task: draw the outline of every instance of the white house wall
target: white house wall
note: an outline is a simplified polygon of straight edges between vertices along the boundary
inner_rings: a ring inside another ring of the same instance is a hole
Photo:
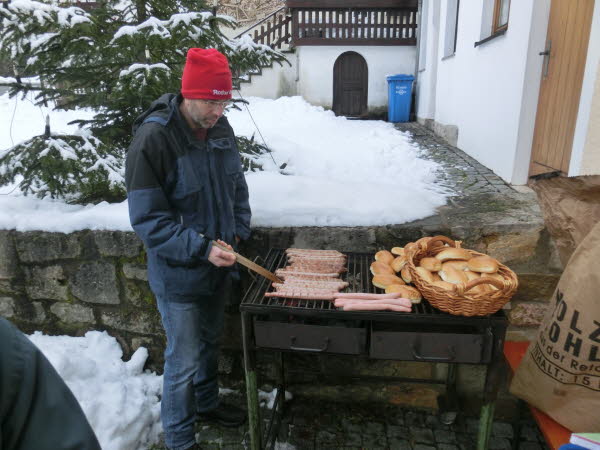
[[[424,71],[419,74],[419,97],[417,115],[420,121],[432,121],[436,130],[451,129],[458,134],[456,145],[507,181],[516,184],[526,184],[540,80],[542,58],[536,54],[544,48],[549,5],[549,0],[512,1],[507,33],[475,47],[475,43],[485,37],[485,30],[491,30],[489,7],[493,5],[493,0],[460,0],[456,52],[447,56],[448,50],[447,37],[453,33],[446,29],[449,0],[426,0],[430,2],[428,18],[429,40],[427,47],[427,64]],[[437,37],[433,43],[432,35]]]
[[[435,119],[436,80],[438,63],[439,22],[440,4],[439,0],[423,0],[423,10],[427,14],[422,16],[422,22],[427,24],[422,33],[427,33],[427,38],[421,40],[426,43],[420,47],[420,69],[418,74],[417,93],[417,103],[418,119]]]
[[[269,68],[263,68],[261,75],[252,75],[250,84],[244,82],[240,84],[240,92],[243,97],[253,96],[274,99],[284,96],[289,96],[298,95],[297,84],[298,65],[297,54],[291,53],[285,55],[289,63],[283,62],[283,65],[275,64]]]
[[[310,103],[328,108],[332,108],[333,98],[333,69],[336,59],[343,53],[350,51],[357,52],[365,58],[368,68],[368,108],[372,111],[379,111],[387,106],[388,101],[386,76],[398,74],[414,74],[416,61],[416,46],[301,46],[296,48],[296,52],[286,55],[292,66],[286,64],[282,67],[275,65],[271,68],[262,69],[262,75],[253,75],[250,83],[242,83],[240,90],[242,96],[256,96],[274,99],[285,95],[300,95]]]
[[[580,101],[576,123],[569,170],[569,176],[582,175],[595,175],[600,174],[600,133],[599,129],[600,109],[600,83],[598,78],[600,55],[600,0],[596,0],[595,2],[590,32],[590,36],[582,86]]]
[[[512,180],[515,166],[520,117],[526,74],[526,67],[534,1],[512,1],[507,33],[475,48],[473,44],[481,39],[481,23],[483,12],[481,0],[462,0],[460,4],[456,54],[439,62],[436,95],[436,122],[446,125],[456,125],[458,129],[457,146],[507,181],[522,184],[527,180]],[[447,1],[443,1],[440,17],[444,18]],[[539,79],[529,81],[539,86]],[[441,30],[446,26],[442,22]],[[444,47],[440,41],[440,50]]]
[[[370,110],[388,106],[386,76],[398,74],[414,74],[416,59],[416,46],[301,46],[296,49],[299,54],[299,70],[298,93],[310,103],[328,108],[331,108],[333,101],[333,68],[336,60],[343,52],[352,51],[359,53],[366,61],[368,68],[368,106]]]

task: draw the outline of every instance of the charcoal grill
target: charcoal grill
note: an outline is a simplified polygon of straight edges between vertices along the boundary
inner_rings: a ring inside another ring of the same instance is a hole
[[[410,313],[386,311],[343,311],[327,300],[303,300],[281,297],[264,297],[265,292],[272,290],[270,281],[262,277],[254,279],[241,302],[243,340],[252,449],[261,449],[263,437],[259,425],[255,354],[256,349],[269,349],[282,352],[331,353],[378,359],[448,363],[448,376],[445,381],[446,393],[440,400],[440,408],[445,414],[443,420],[451,421],[457,410],[455,383],[456,363],[483,364],[487,367],[483,406],[480,421],[478,448],[486,448],[493,415],[493,407],[499,385],[503,377],[502,348],[508,320],[502,310],[490,316],[476,317],[454,316],[436,309],[425,300],[415,305]],[[341,276],[349,285],[346,291],[380,293],[384,292],[371,283],[370,266],[374,255],[367,253],[347,253],[347,270]],[[280,367],[280,384],[272,416],[266,431],[265,445],[274,443],[273,435],[278,417],[283,413],[283,401],[280,395],[285,391],[284,368]],[[272,272],[287,265],[287,258],[284,249],[270,249],[262,265]],[[411,380],[413,382],[437,382],[432,380]]]

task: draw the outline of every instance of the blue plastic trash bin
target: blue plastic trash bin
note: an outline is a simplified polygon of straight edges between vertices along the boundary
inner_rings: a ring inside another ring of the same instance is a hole
[[[409,121],[412,98],[412,86],[414,78],[412,75],[398,74],[399,75],[387,76],[388,86],[388,122],[405,122]]]

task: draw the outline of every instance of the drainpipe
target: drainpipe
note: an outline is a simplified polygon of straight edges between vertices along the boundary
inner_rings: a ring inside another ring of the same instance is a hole
[[[421,15],[422,11],[422,0],[418,0],[417,22],[418,26],[417,30],[416,53],[416,57],[414,75],[413,91],[414,93],[414,118],[416,122],[418,108],[418,93],[417,89],[419,69],[420,44],[421,40],[422,24],[422,19]]]

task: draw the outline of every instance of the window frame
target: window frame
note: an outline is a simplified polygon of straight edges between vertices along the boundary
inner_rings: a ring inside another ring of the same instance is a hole
[[[511,0],[495,0],[494,11],[492,23],[492,27],[491,34],[493,35],[498,32],[505,31],[508,27],[510,12]],[[500,19],[500,14],[501,8],[503,1],[508,1],[508,13],[506,23],[501,25],[498,23]]]

